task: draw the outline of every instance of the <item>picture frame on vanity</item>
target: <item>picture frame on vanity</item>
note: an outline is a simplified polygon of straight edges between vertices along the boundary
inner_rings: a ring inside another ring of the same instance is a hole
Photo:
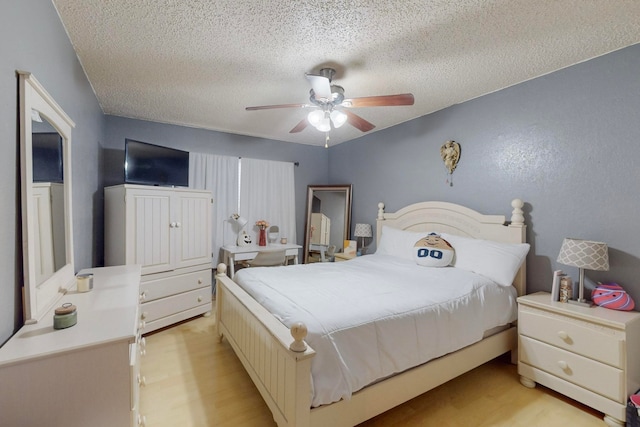
[[[559,293],[560,287],[560,279],[564,274],[562,270],[556,270],[553,274],[551,293],[550,297],[552,302],[557,301],[559,301],[560,297]]]

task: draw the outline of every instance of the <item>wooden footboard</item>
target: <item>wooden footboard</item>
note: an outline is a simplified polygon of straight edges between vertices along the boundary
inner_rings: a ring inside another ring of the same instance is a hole
[[[515,326],[455,352],[414,368],[368,387],[354,394],[350,400],[345,400],[311,409],[311,360],[316,352],[308,346],[304,352],[294,352],[289,348],[293,340],[289,329],[279,321],[234,282],[226,276],[226,266],[222,264],[217,267],[216,316],[217,333],[228,340],[270,409],[278,426],[299,427],[342,427],[353,426],[388,410],[444,383],[500,355],[517,349],[517,338]]]
[[[218,336],[226,338],[249,374],[271,411],[278,426],[304,427],[310,425],[311,389],[311,360],[316,351],[307,346],[305,351],[297,352],[290,349],[293,339],[290,330],[280,322],[226,275],[226,265],[220,264],[217,269],[216,282],[216,325]]]

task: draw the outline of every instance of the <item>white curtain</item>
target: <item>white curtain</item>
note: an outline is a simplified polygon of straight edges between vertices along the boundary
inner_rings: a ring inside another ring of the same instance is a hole
[[[196,153],[190,153],[189,178],[189,186],[193,188],[210,190],[213,196],[212,223],[213,236],[212,241],[214,268],[222,260],[219,248],[225,244],[235,244],[235,231],[227,220],[230,216],[238,211],[239,167],[239,161],[238,157]]]
[[[289,162],[271,161],[241,158],[240,214],[249,220],[245,230],[252,236],[253,242],[257,243],[258,237],[258,228],[254,225],[257,220],[265,220],[271,225],[277,225],[279,229],[279,238],[286,237],[290,243],[296,243],[295,189],[294,178],[294,164]]]

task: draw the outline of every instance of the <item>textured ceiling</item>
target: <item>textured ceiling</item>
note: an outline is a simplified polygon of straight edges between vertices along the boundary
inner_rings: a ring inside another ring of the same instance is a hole
[[[328,65],[338,70],[333,82],[344,87],[346,98],[412,92],[415,96],[414,106],[356,108],[351,110],[377,126],[373,132],[633,44],[640,42],[640,0],[632,0],[322,0],[53,0],[103,110],[107,114],[313,145],[324,145],[324,134],[309,126],[297,135],[288,132],[308,114],[308,109],[245,111],[246,106],[308,102],[310,85],[304,74]],[[349,124],[330,132],[332,145],[364,135]]]

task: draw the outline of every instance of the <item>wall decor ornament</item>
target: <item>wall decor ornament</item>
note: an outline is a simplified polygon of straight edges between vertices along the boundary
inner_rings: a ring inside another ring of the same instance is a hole
[[[461,149],[459,144],[453,140],[449,140],[443,144],[440,150],[441,157],[444,162],[446,168],[448,172],[446,183],[453,187],[452,175],[460,159]]]

